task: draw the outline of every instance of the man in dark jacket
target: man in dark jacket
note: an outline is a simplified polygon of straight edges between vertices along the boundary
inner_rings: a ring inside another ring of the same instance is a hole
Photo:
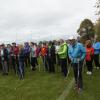
[[[8,52],[4,44],[2,44],[1,47],[1,54],[2,66],[3,75],[8,75],[8,67],[7,63],[8,59]]]
[[[55,66],[54,68],[56,54],[55,53],[55,48],[54,43],[50,41],[49,44],[47,52],[47,56],[49,68],[49,72],[55,72]]]

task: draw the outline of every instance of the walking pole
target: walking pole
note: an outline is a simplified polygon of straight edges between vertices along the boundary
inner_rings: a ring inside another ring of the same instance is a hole
[[[69,64],[67,59],[68,67],[69,65],[68,70],[68,71],[67,78],[70,72],[72,63]]]
[[[78,60],[78,71],[77,75],[78,73],[77,80],[77,90],[79,94],[79,78],[80,72],[79,74],[80,64],[80,59],[76,59]]]
[[[86,63],[84,59],[83,64],[84,72],[85,74],[85,67]]]

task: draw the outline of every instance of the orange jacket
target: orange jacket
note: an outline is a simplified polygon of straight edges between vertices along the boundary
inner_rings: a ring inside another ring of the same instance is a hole
[[[44,56],[47,54],[47,47],[42,47],[41,50],[41,55]]]

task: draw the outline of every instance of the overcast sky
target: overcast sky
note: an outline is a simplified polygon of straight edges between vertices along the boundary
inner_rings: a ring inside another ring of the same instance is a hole
[[[94,22],[96,20],[96,16],[94,15],[95,11],[94,5],[95,5],[96,0],[0,0],[0,40],[1,42],[6,41],[20,41],[37,40],[46,39],[62,38],[66,38],[70,36],[68,35],[75,35],[81,21],[86,18],[90,18]]]

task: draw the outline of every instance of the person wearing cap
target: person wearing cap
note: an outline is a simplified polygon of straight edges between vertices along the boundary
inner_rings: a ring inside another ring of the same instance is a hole
[[[85,58],[86,54],[86,50],[84,46],[80,43],[76,42],[76,38],[72,36],[72,37],[69,38],[69,43],[70,43],[68,52],[69,56],[69,57],[71,60],[71,62],[73,67],[75,82],[75,88],[79,88],[78,89],[80,92],[83,88],[82,71],[83,63],[83,62]]]
[[[60,47],[58,51],[58,53],[60,60],[61,69],[65,77],[67,78],[68,73],[67,66],[67,51],[68,47],[66,42],[63,41],[65,40],[60,40]]]

